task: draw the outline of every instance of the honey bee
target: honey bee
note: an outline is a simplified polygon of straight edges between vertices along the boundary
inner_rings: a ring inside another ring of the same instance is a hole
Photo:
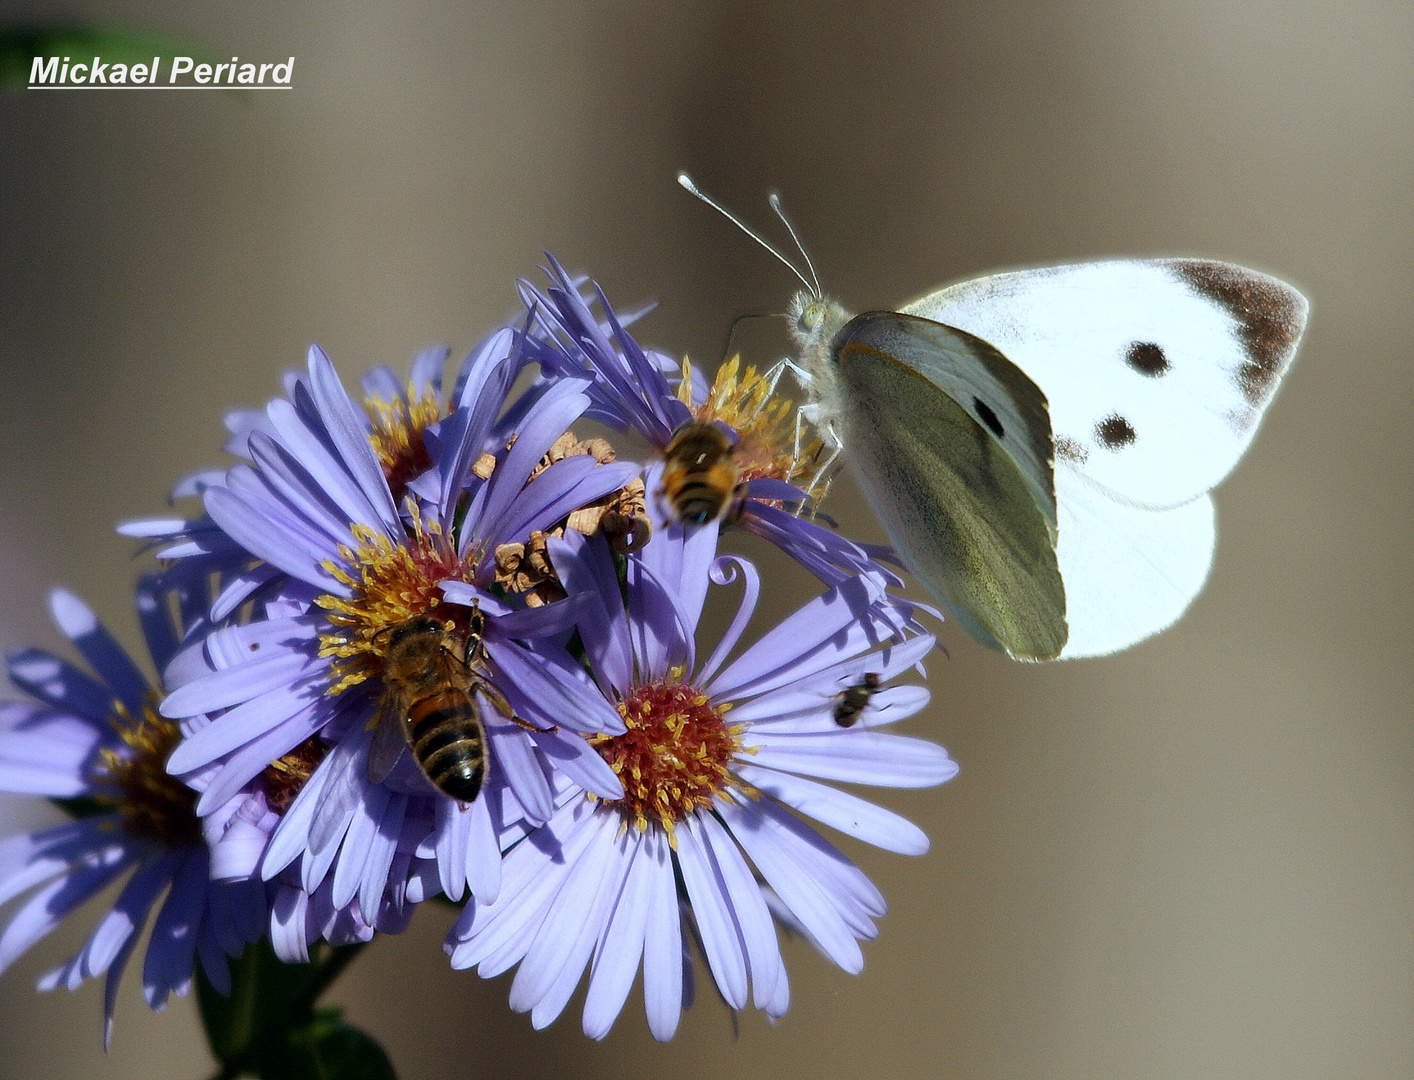
[[[473,610],[472,628],[464,635],[451,630],[441,621],[426,614],[415,616],[388,628],[383,677],[385,691],[373,722],[375,729],[368,760],[368,777],[381,783],[407,748],[430,783],[444,794],[467,805],[475,801],[481,789],[487,768],[487,742],[481,702],[486,701],[505,718],[534,730],[533,726],[515,717],[511,704],[487,679],[482,653],[480,611]]]
[[[876,673],[865,673],[859,682],[849,687],[837,696],[837,702],[833,711],[833,719],[840,727],[850,727],[855,723],[880,685],[880,676]]]
[[[724,431],[718,425],[689,420],[678,427],[664,452],[665,461],[661,481],[662,492],[678,519],[688,524],[703,524],[720,517],[729,505],[738,483],[738,471],[732,459],[735,448]]]

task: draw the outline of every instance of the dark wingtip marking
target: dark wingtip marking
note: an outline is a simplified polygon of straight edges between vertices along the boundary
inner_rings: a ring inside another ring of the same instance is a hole
[[[1004,428],[1000,420],[992,409],[980,399],[974,396],[974,405],[978,416],[997,438],[1002,438],[1005,434]]]
[[[1126,350],[1125,361],[1130,368],[1141,374],[1151,378],[1161,377],[1170,370],[1171,365],[1163,350],[1157,343],[1133,341]]]
[[[1238,323],[1240,338],[1249,358],[1234,375],[1235,381],[1245,400],[1256,409],[1264,405],[1294,353],[1305,324],[1306,302],[1300,293],[1276,279],[1225,263],[1195,260],[1176,260],[1171,264],[1178,276],[1199,294],[1221,305]]]
[[[1088,458],[1088,451],[1083,445],[1067,436],[1056,436],[1054,442],[1055,452],[1058,457],[1076,464],[1083,464]]]
[[[1134,443],[1138,435],[1128,420],[1116,414],[1111,414],[1096,425],[1096,435],[1102,445],[1111,450],[1116,450]]]

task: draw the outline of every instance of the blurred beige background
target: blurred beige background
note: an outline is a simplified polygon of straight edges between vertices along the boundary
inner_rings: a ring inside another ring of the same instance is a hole
[[[933,836],[932,853],[914,861],[848,846],[892,904],[857,978],[788,943],[793,1006],[774,1029],[747,1013],[738,1034],[706,984],[672,1045],[650,1041],[637,991],[602,1045],[580,1035],[577,1004],[542,1034],[505,1007],[508,982],[448,971],[439,947],[450,913],[427,909],[403,937],[376,942],[332,995],[388,1046],[405,1080],[498,1077],[1254,1078],[1394,1078],[1414,1075],[1414,735],[1410,726],[1411,343],[1414,339],[1414,9],[1400,3],[1124,2],[451,4],[9,4],[12,19],[96,18],[188,38],[253,59],[298,57],[291,94],[18,93],[0,97],[0,548],[6,572],[0,644],[57,643],[42,612],[44,590],[61,581],[87,596],[130,642],[131,544],[111,534],[116,519],[160,512],[175,476],[220,462],[221,412],[266,400],[315,339],[348,377],[442,339],[462,350],[514,308],[513,278],[534,273],[542,248],[595,275],[618,304],[662,300],[640,337],[711,363],[735,314],[783,307],[793,281],[672,183],[678,167],[763,226],[767,188],[782,190],[829,289],[856,310],[895,304],[949,280],[1020,264],[1138,254],[1204,254],[1278,273],[1312,297],[1312,323],[1300,357],[1249,456],[1219,492],[1220,543],[1209,587],[1179,627],[1117,658],[1044,667],[1013,665],[944,630],[951,657],[930,664],[934,706],[909,726],[946,744],[963,771],[943,789],[882,795]],[[36,997],[31,981],[87,935],[91,910],[0,979],[0,1077],[203,1077],[213,1072],[189,1001],[153,1018],[130,971],[109,1056],[99,1050],[100,988]],[[844,481],[832,509],[855,534],[874,528]],[[781,343],[756,329],[744,343],[768,361]]]

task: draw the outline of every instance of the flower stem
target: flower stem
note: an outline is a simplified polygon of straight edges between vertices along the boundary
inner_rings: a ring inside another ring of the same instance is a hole
[[[284,964],[265,940],[249,947],[231,966],[231,994],[221,995],[200,970],[198,974],[198,1003],[212,1053],[223,1065],[211,1080],[228,1080],[247,1075],[273,1080],[308,1075],[336,1078],[391,1078],[395,1075],[384,1051],[366,1034],[342,1022],[338,1009],[316,1008],[319,998],[365,946],[361,943],[337,947],[321,942],[311,947],[309,964]]]

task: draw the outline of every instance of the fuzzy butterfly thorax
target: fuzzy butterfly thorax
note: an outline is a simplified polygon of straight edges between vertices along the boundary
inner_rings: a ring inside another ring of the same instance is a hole
[[[834,425],[840,415],[837,382],[834,371],[832,341],[852,317],[837,301],[801,290],[794,295],[786,311],[789,332],[796,345],[800,362],[810,381],[809,391],[816,408],[817,425],[826,439],[830,439]]]

